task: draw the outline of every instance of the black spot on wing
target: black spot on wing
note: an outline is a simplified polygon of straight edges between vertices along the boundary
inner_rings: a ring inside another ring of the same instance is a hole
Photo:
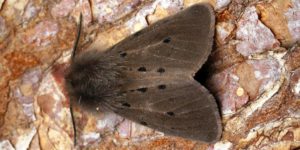
[[[148,70],[144,67],[139,67],[138,70],[140,72],[146,72]]]
[[[132,107],[131,106],[129,103],[125,102],[124,102],[123,101],[122,106],[130,108],[128,107]]]
[[[141,88],[137,89],[137,91],[144,93],[149,89],[146,88]]]
[[[124,57],[123,58],[127,56],[127,53],[126,52],[122,52],[121,54],[120,52],[120,57]]]
[[[167,112],[166,114],[170,116],[175,116],[175,113],[173,112]]]
[[[163,85],[159,85],[158,88],[159,90],[163,90],[166,89],[166,85],[162,84]]]
[[[157,72],[160,73],[164,73],[165,71],[165,69],[164,68],[161,68],[157,69]]]
[[[163,42],[164,43],[170,43],[171,42],[171,38],[169,37],[168,37],[164,39]]]

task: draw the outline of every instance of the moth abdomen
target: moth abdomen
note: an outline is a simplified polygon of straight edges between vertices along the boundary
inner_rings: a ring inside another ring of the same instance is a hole
[[[116,58],[106,53],[94,51],[90,51],[82,54],[75,58],[71,64],[70,69],[65,78],[66,80],[66,84],[68,89],[69,95],[73,97],[73,99],[81,99],[81,105],[90,106],[94,107],[99,105],[102,101],[106,101],[113,98],[120,93],[120,84],[122,84],[121,69]]]

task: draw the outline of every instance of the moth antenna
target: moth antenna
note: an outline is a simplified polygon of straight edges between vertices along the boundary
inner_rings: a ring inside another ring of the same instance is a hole
[[[74,145],[75,147],[77,143],[76,138],[76,134],[77,136],[76,132],[76,128],[74,115],[73,110],[72,104],[70,102],[70,110],[72,122],[74,135]]]
[[[82,25],[82,13],[80,13],[79,24],[77,30],[77,36],[75,40],[72,53],[71,57],[71,61],[73,61],[75,57],[76,51],[77,51],[80,38]],[[70,102],[70,110],[72,122],[74,135],[74,145],[76,146],[77,143],[76,138],[76,130],[75,119],[73,111],[72,102]],[[79,99],[80,102],[81,98],[81,96]]]
[[[77,51],[80,38],[81,34],[82,22],[82,13],[80,13],[79,24],[77,30],[77,35],[76,39],[74,43],[73,49],[71,57],[72,62],[73,61],[76,54],[76,50]]]

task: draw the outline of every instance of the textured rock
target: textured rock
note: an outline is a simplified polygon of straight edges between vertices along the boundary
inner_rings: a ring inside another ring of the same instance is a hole
[[[238,27],[236,32],[236,36],[239,41],[240,39],[240,42],[238,43],[236,48],[238,52],[245,56],[249,56],[249,55],[263,52],[270,49],[275,48],[279,46],[279,42],[275,38],[270,29],[268,29],[259,19],[258,21],[258,16],[256,12],[256,8],[254,7],[250,7],[246,8],[244,13],[238,23]]]
[[[206,149],[210,150],[249,149],[300,149],[300,47],[296,44],[300,39],[300,10],[300,0],[249,1],[233,0],[117,0],[110,1],[94,0],[62,0],[52,1],[20,0],[0,1],[0,124],[0,149],[132,149]],[[222,140],[214,144],[204,144],[200,142],[169,136],[106,111],[90,112],[77,107],[73,107],[77,144],[74,148],[75,131],[73,127],[69,101],[64,84],[64,75],[68,70],[70,55],[76,34],[77,24],[80,12],[83,16],[83,32],[79,46],[81,51],[92,49],[104,50],[137,31],[192,4],[207,1],[215,7],[216,15],[216,29],[214,49],[202,73],[208,72],[207,79],[203,82],[212,92],[219,103],[223,126]]]

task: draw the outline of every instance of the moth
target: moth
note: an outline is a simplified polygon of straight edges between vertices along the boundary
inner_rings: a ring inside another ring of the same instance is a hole
[[[103,52],[97,51],[97,49],[88,51],[75,56],[70,65],[69,70],[65,77],[67,88],[72,104],[76,104],[85,109],[96,112],[98,108],[103,108],[138,123],[162,132],[166,134],[210,143],[214,143],[220,138],[222,129],[221,125],[220,116],[216,102],[214,98],[206,88],[192,78],[206,61],[211,52],[213,42],[215,18],[213,8],[208,4],[197,4],[185,9],[174,15],[161,20],[133,34],[107,50]]]

